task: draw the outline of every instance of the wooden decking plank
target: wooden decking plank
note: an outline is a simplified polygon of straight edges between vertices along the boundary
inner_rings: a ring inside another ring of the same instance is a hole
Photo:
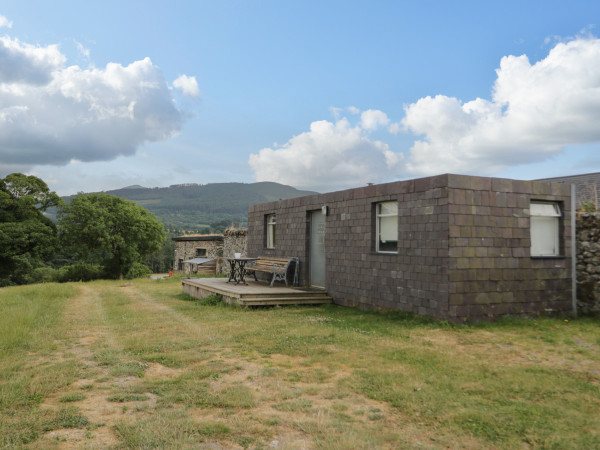
[[[220,295],[227,301],[236,303],[242,305],[277,305],[306,304],[319,304],[332,303],[333,301],[324,290],[302,289],[276,286],[272,287],[268,285],[257,283],[252,281],[245,285],[237,285],[233,283],[227,283],[227,279],[221,278],[185,278],[181,280],[185,292],[187,285],[187,290],[190,295],[200,298],[208,293],[212,293]]]
[[[274,298],[287,297],[292,298],[296,297],[311,298],[318,298],[327,297],[327,294],[307,294],[301,291],[293,294],[281,293],[271,293],[249,294],[239,294],[239,298],[247,300],[262,298]]]
[[[280,301],[266,300],[264,301],[240,302],[241,305],[246,306],[269,306],[280,305],[280,306],[284,305],[307,304],[331,304],[332,302],[330,299],[329,301],[323,300],[316,300],[300,300]]]
[[[309,301],[332,301],[331,297],[260,297],[256,298],[249,299],[243,298],[239,299],[244,302],[263,301],[292,301],[296,300]]]

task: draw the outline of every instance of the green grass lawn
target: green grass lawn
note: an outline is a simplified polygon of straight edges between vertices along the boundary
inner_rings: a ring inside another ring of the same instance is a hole
[[[1,447],[60,448],[191,448],[213,444],[233,448],[600,448],[600,320],[592,318],[519,320],[472,326],[455,326],[405,314],[381,314],[334,306],[242,309],[184,296],[178,278],[162,280],[135,280],[131,286],[116,282],[50,284],[0,289],[0,443]]]

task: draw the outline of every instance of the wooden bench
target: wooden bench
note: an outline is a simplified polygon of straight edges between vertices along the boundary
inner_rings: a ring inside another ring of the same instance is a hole
[[[287,274],[288,269],[292,263],[297,263],[297,258],[281,258],[262,256],[244,268],[246,274],[253,275],[255,280],[257,281],[256,272],[261,272],[271,274],[273,275],[270,285],[272,288],[274,281],[285,281],[286,286],[288,287]]]

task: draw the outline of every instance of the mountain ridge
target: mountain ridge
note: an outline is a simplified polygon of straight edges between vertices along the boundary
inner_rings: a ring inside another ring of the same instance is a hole
[[[156,215],[167,228],[190,232],[204,231],[208,228],[212,231],[217,231],[230,223],[242,226],[247,226],[247,212],[249,205],[316,194],[318,192],[301,190],[290,186],[272,182],[243,183],[239,182],[225,182],[204,184],[190,183],[179,184],[166,187],[158,187],[148,188],[138,185],[132,185],[117,189],[102,192],[131,200]],[[75,195],[62,197],[67,202]]]

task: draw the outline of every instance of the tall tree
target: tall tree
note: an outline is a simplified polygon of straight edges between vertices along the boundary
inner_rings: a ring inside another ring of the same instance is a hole
[[[56,249],[57,242],[55,225],[44,214],[47,208],[60,205],[61,201],[60,197],[49,189],[44,181],[34,176],[29,176],[19,173],[14,173],[0,180],[0,285],[22,284],[27,282],[29,275],[33,269],[45,265]]]
[[[155,216],[133,202],[114,196],[103,193],[84,194],[80,193],[68,203],[60,208],[58,214],[58,222],[59,236],[64,246],[83,261],[102,264],[114,275],[120,278],[136,263],[142,262],[144,257],[160,249],[165,237],[164,227]]]
[[[173,268],[173,263],[175,247],[175,242],[171,239],[177,234],[167,233],[167,237],[158,251],[146,257],[144,264],[149,267],[155,273],[163,273],[168,271]]]

